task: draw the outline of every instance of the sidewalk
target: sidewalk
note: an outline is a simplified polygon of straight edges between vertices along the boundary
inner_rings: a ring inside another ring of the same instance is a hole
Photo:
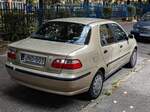
[[[126,33],[130,33],[133,28],[133,24],[134,26],[135,22],[129,22],[125,21],[123,22],[119,22],[119,24],[128,32]]]
[[[4,41],[0,40],[0,56],[6,54],[7,49],[7,45],[10,43],[8,41]]]
[[[147,61],[144,68],[137,72],[133,72],[122,84],[111,96],[107,96],[98,100],[96,104],[90,105],[84,109],[83,108],[83,112],[150,112],[150,60],[147,60]]]

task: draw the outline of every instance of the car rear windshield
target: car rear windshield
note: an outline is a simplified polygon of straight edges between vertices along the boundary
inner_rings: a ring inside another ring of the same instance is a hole
[[[80,44],[85,45],[83,44],[88,44],[90,36],[91,30],[90,26],[85,25],[76,23],[64,22],[50,22],[43,24],[36,33],[32,33],[34,34],[30,37],[43,40],[47,40],[51,41],[60,42],[76,44]]]

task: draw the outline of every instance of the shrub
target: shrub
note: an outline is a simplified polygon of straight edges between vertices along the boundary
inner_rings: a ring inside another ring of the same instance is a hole
[[[51,7],[45,10],[44,11],[44,15],[46,19],[55,19],[56,17],[56,13],[53,7]]]
[[[87,13],[86,9],[82,8],[81,9],[77,9],[75,12],[75,15],[74,16],[80,17],[84,17],[88,14]]]
[[[2,19],[3,17],[4,31],[5,33],[9,34],[9,38],[7,38],[11,41],[16,41],[27,37],[28,36],[35,30],[36,26],[35,21],[36,23],[35,18],[36,16],[33,14],[16,13],[12,13],[11,12],[7,13],[3,14],[3,15]]]
[[[142,8],[136,7],[136,14],[137,16],[141,16],[142,14]]]
[[[59,10],[57,14],[57,18],[64,18],[72,16],[71,15],[69,10],[68,10],[63,9]]]
[[[111,18],[112,14],[112,8],[110,7],[104,7],[103,10],[103,18],[107,19]]]
[[[136,8],[134,6],[130,5],[129,5],[127,9],[128,11],[128,16],[130,17],[134,17],[136,14]]]

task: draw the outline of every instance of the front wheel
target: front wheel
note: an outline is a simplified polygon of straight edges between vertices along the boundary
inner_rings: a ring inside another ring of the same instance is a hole
[[[90,88],[88,92],[88,97],[91,99],[96,99],[101,93],[103,86],[103,80],[102,73],[100,72],[98,72],[94,78],[91,84]]]
[[[134,50],[131,56],[129,63],[127,64],[129,68],[134,68],[136,64],[137,60],[137,49],[134,49]]]

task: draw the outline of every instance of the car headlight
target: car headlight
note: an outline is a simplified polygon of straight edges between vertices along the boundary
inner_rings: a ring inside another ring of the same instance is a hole
[[[139,24],[135,24],[133,28],[134,31],[138,32],[140,27],[140,25]]]
[[[136,24],[136,27],[139,28],[141,26],[138,24]]]
[[[140,27],[140,24],[139,23],[135,23],[133,27]]]
[[[134,28],[134,31],[139,32],[139,28],[135,27],[137,28]]]

